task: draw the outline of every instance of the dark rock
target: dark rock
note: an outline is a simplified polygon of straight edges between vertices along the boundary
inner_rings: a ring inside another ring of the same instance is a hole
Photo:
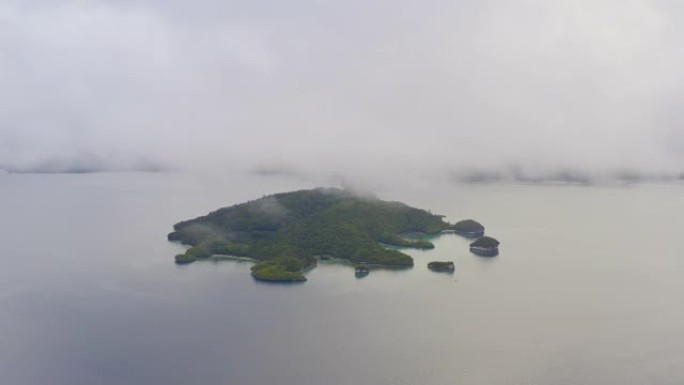
[[[453,272],[455,268],[454,263],[453,261],[448,261],[442,262],[438,261],[434,261],[427,264],[428,268],[433,271],[440,272]]]
[[[499,241],[491,237],[487,236],[483,236],[470,244],[470,251],[476,255],[485,256],[494,256],[498,255],[498,247],[500,243]]]
[[[468,238],[474,238],[481,237],[485,234],[485,229],[483,225],[476,221],[471,219],[467,219],[458,222],[453,225],[453,230],[458,234],[464,236]]]

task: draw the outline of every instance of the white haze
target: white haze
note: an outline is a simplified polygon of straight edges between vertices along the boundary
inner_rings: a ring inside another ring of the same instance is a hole
[[[684,118],[680,106],[684,92],[684,4],[673,1],[602,0],[512,1],[501,0],[427,1],[388,0],[366,1],[167,1],[4,1],[0,5],[0,168],[17,171],[111,170],[116,169],[233,169],[357,176],[439,175],[483,179],[505,176],[578,178],[618,175],[679,175],[684,169]]]

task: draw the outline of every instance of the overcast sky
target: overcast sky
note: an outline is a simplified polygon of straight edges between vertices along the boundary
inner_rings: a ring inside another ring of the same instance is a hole
[[[310,0],[275,1],[161,0],[75,1],[5,0],[0,3],[0,167],[17,169],[86,167],[99,168],[232,168],[330,173],[441,172],[516,170],[535,175],[562,171],[598,174],[615,172],[678,173],[684,171],[684,2],[665,0],[465,0],[461,1],[355,0],[338,1]]]

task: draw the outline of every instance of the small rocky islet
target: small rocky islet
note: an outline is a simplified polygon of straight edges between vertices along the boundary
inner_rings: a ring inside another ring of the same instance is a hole
[[[462,236],[469,238],[476,238],[484,236],[485,232],[484,226],[478,222],[472,219],[466,219],[458,222],[453,225],[453,231]]]
[[[370,271],[368,267],[367,266],[359,265],[355,267],[355,275],[357,278],[361,278],[366,276],[369,275]]]
[[[471,252],[477,255],[490,257],[498,255],[498,249],[500,242],[492,237],[487,236],[483,236],[472,242],[469,246]]]
[[[270,195],[251,201],[216,210],[204,216],[177,223],[167,238],[191,247],[174,258],[178,265],[185,265],[217,255],[251,258],[257,263],[251,268],[251,275],[258,280],[274,282],[306,282],[305,271],[315,267],[318,259],[338,258],[355,264],[356,277],[368,276],[368,266],[407,268],[413,267],[413,259],[396,248],[432,249],[435,245],[424,239],[407,239],[400,234],[417,233],[429,236],[451,232],[470,238],[478,238],[471,246],[471,251],[477,253],[483,245],[472,246],[484,237],[484,226],[471,219],[449,224],[441,216],[394,201],[388,201],[338,188],[318,188]],[[449,269],[438,264],[436,269]]]
[[[432,261],[434,262],[429,262],[427,266],[430,270],[437,272],[450,272],[450,273],[454,272],[455,268],[455,266],[453,261]]]

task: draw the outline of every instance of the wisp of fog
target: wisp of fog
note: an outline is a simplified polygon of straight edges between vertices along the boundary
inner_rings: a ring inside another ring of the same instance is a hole
[[[590,181],[596,178],[678,177],[684,170],[684,118],[678,106],[684,92],[684,3],[667,0],[522,0],[407,1],[393,0],[328,2],[311,0],[281,1],[156,0],[80,1],[11,0],[0,3],[0,168],[10,171],[80,171],[183,169],[238,169],[269,173],[303,173],[375,177],[397,175],[439,175],[464,180],[481,181],[505,179]]]

